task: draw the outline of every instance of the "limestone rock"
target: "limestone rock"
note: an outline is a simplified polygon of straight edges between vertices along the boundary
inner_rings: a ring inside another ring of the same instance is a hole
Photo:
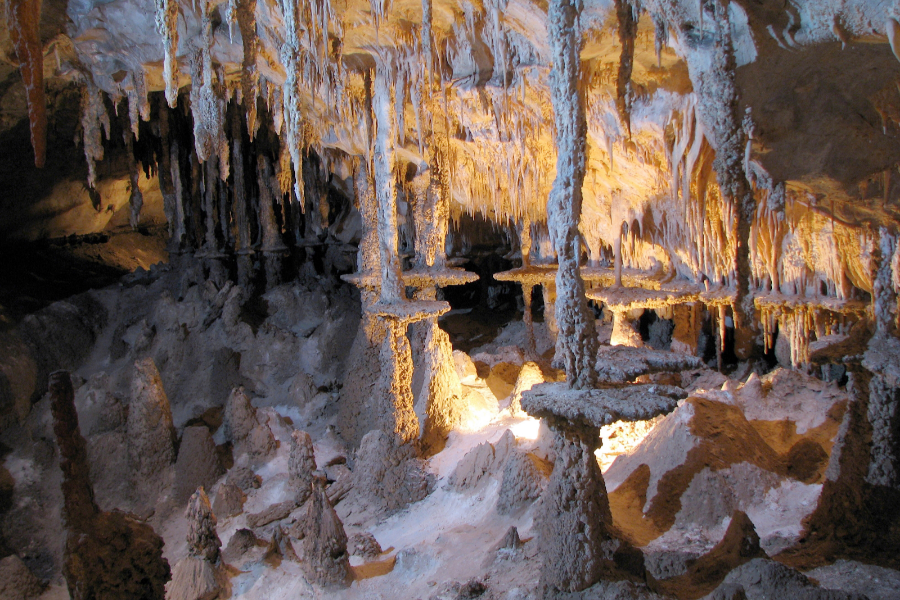
[[[278,503],[270,506],[258,513],[248,514],[246,520],[248,527],[252,529],[256,529],[264,526],[270,523],[284,519],[298,506],[294,500],[289,500],[284,502]]]
[[[355,534],[349,538],[347,546],[349,553],[354,556],[358,556],[368,560],[372,560],[378,557],[382,552],[382,548],[374,536],[371,533],[365,532]]]
[[[467,384],[471,384],[478,377],[476,368],[474,363],[467,353],[459,350],[453,350],[452,355],[455,370],[460,381]]]
[[[222,554],[223,561],[230,564],[239,562],[243,556],[257,545],[257,539],[251,530],[244,528],[237,530],[232,536]]]
[[[221,543],[216,531],[216,519],[214,515],[207,494],[201,486],[191,497],[185,514],[189,528],[187,537],[189,554],[209,561],[214,562],[218,560]]]
[[[228,481],[240,488],[243,492],[248,492],[252,489],[258,489],[261,485],[261,478],[250,469],[246,467],[234,467],[229,472],[228,477]]]
[[[490,474],[494,462],[495,448],[488,442],[483,442],[467,453],[457,465],[448,480],[448,487],[457,491],[473,488],[486,476]]]
[[[222,576],[215,566],[208,561],[194,556],[188,556],[177,564],[173,572],[172,580],[166,585],[166,600],[213,600],[219,597],[222,589]]]
[[[261,464],[275,450],[276,442],[267,424],[260,421],[257,409],[252,406],[250,399],[242,386],[233,389],[226,403],[223,422],[225,438],[234,443],[234,452],[236,457],[246,453],[251,463],[255,465]]]
[[[305,514],[306,534],[303,540],[304,560],[303,565],[308,578],[312,581],[324,587],[344,587],[349,584],[351,577],[347,547],[347,538],[342,524],[330,503],[321,485],[315,485]]]
[[[11,555],[0,560],[0,600],[31,600],[40,596],[46,586],[42,583],[21,560],[17,555]]]
[[[248,437],[253,429],[258,425],[257,413],[243,387],[238,387],[233,389],[226,403],[223,424],[225,438],[236,444]]]
[[[497,513],[505,515],[513,512],[538,498],[544,487],[545,477],[538,465],[538,458],[530,454],[522,452],[514,452],[506,462],[503,472],[502,480],[497,503]]]
[[[66,542],[64,573],[72,598],[120,598],[124,600],[163,600],[165,596],[164,586],[170,575],[169,565],[162,555],[163,540],[147,525],[134,520],[121,513],[99,513],[87,533],[70,533]]]
[[[173,493],[173,501],[179,504],[186,502],[193,492],[200,486],[209,489],[224,472],[222,467],[211,434],[206,426],[191,426],[184,429],[175,466],[175,489]]]
[[[51,374],[50,391],[53,426],[60,452],[60,467],[63,473],[63,515],[67,533],[62,570],[72,598],[164,599],[164,586],[170,575],[168,562],[162,557],[163,540],[147,525],[118,512],[100,512],[94,502],[87,461],[86,443],[80,433],[71,380],[68,372],[61,371]],[[165,415],[162,410],[149,410],[150,414]],[[159,403],[150,403],[150,408],[160,408]]]
[[[725,578],[722,585],[705,598],[709,600],[731,598],[740,598],[741,590],[747,600],[762,600],[774,598],[790,598],[800,600],[862,600],[866,597],[859,594],[823,589],[816,586],[803,574],[780,563],[764,558],[756,558],[732,570]]]

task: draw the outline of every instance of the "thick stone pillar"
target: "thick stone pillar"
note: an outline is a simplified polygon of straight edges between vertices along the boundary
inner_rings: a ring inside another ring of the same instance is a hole
[[[599,446],[599,431],[595,429],[583,430],[550,421],[550,426],[554,435],[555,465],[547,487],[543,495],[543,506],[539,524],[540,538],[540,550],[543,560],[541,572],[541,587],[566,592],[582,591],[599,581],[604,570],[605,553],[602,545],[611,539],[609,528],[612,520],[605,484],[594,453]]]

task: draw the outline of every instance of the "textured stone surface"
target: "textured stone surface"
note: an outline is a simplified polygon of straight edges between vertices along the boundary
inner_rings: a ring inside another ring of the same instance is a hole
[[[308,433],[294,429],[291,434],[291,444],[288,464],[289,482],[294,491],[296,504],[301,505],[307,500],[312,492],[312,487],[316,465],[312,441]]]
[[[522,396],[522,407],[529,414],[536,417],[563,420],[577,427],[589,427],[598,429],[616,421],[627,421],[646,420],[671,411],[676,407],[679,399],[685,397],[684,392],[677,387],[658,385],[633,385],[617,388],[578,390],[570,390],[565,383],[543,383],[535,386]]]
[[[303,566],[309,579],[323,587],[344,587],[349,585],[351,576],[349,565],[349,555],[347,551],[347,538],[342,524],[321,486],[315,485],[304,519],[306,535],[303,540],[304,560]]]

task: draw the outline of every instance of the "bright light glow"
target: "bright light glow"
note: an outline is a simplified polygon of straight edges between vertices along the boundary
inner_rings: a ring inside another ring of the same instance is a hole
[[[540,424],[540,420],[528,417],[510,426],[510,428],[517,439],[522,438],[530,440],[537,440],[539,436]]]

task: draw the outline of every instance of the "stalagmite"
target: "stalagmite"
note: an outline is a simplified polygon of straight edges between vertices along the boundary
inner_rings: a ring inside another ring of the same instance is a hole
[[[305,524],[305,535],[303,540],[304,556],[303,566],[308,578],[317,584],[328,588],[347,587],[351,580],[351,574],[347,549],[347,537],[340,519],[329,501],[321,481],[313,484],[312,494],[304,520]]]
[[[221,543],[216,530],[216,519],[204,488],[200,487],[190,498],[185,514],[188,524],[188,556],[180,561],[174,568],[171,582],[167,586],[166,597],[170,600],[194,600],[218,597],[226,578],[225,574],[220,572],[218,567],[220,555]]]
[[[521,406],[531,416],[543,419],[554,433],[555,464],[549,483],[542,496],[542,508],[539,516],[540,550],[542,556],[541,583],[545,596],[553,597],[555,593],[581,591],[596,583],[605,575],[613,575],[617,569],[614,553],[627,552],[628,545],[615,537],[606,486],[594,453],[600,442],[600,428],[618,420],[636,421],[673,411],[679,399],[656,393],[662,391],[652,386],[633,386],[621,389],[572,390],[563,383],[537,384],[522,395]]]
[[[60,467],[63,473],[63,519],[67,532],[63,561],[63,572],[71,598],[107,598],[164,600],[165,596],[164,586],[170,575],[168,562],[162,557],[163,540],[147,524],[139,522],[120,512],[100,512],[95,503],[87,459],[86,442],[80,433],[71,378],[68,372],[58,371],[51,374],[49,387],[54,430],[60,454]]]
[[[169,400],[163,387],[158,369],[151,358],[145,358],[134,363],[135,370],[131,385],[131,399],[127,423],[129,463],[134,477],[136,498],[152,505],[165,472],[175,461],[175,441],[176,437]]]
[[[47,127],[46,104],[44,87],[43,48],[40,38],[41,0],[8,0],[6,17],[9,27],[9,34],[19,63],[19,67],[25,87],[32,147],[34,152],[34,165],[39,168],[44,167],[46,155],[46,133]]]
[[[312,440],[308,433],[295,429],[291,434],[290,454],[288,463],[289,481],[296,494],[295,498],[297,505],[302,505],[311,495],[315,478],[316,464]]]
[[[575,389],[590,388],[597,379],[593,362],[597,347],[597,341],[593,313],[589,308],[584,293],[584,284],[579,271],[580,247],[578,230],[582,204],[582,188],[585,172],[586,127],[583,92],[580,84],[582,37],[576,4],[566,0],[553,0],[549,6],[549,32],[553,61],[551,76],[551,97],[553,102],[556,130],[557,162],[557,176],[547,204],[548,225],[552,242],[558,257],[556,316],[558,330],[556,360],[564,364],[570,386]]]

